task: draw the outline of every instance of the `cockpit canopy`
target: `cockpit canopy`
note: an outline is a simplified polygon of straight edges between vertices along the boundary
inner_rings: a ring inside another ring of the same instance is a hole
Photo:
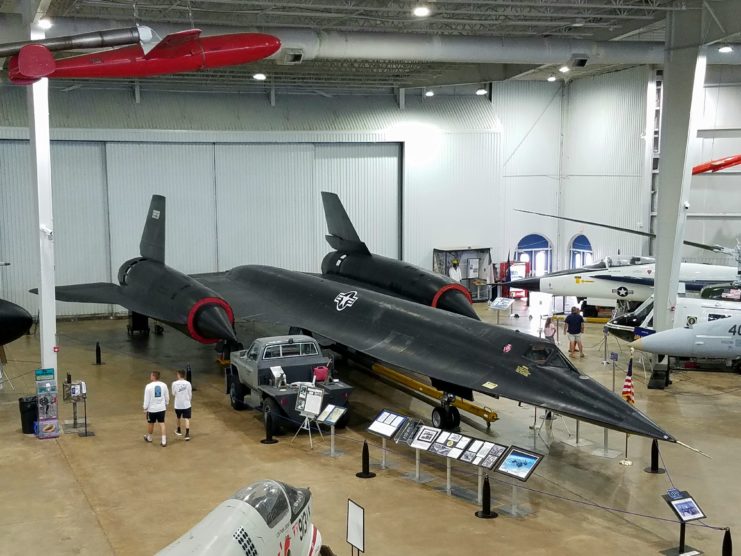
[[[636,256],[628,258],[622,257],[609,257],[609,256],[593,264],[583,267],[584,269],[595,270],[605,270],[613,268],[635,265],[651,264],[655,263],[655,259],[651,257]]]
[[[231,498],[243,501],[253,507],[262,516],[269,528],[274,528],[289,511],[291,512],[291,522],[295,519],[309,502],[310,496],[309,490],[296,488],[277,481],[269,480],[263,480],[255,483],[236,492]]]

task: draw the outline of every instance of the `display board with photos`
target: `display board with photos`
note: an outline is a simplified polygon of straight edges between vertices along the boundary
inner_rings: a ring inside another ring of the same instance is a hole
[[[473,440],[460,457],[461,461],[491,470],[496,464],[500,456],[507,451],[508,447],[494,442],[481,440]]]
[[[423,426],[423,422],[418,419],[407,419],[400,429],[394,440],[397,444],[402,443],[407,445],[411,445],[419,430]]]
[[[322,403],[324,394],[324,390],[321,388],[305,384],[299,386],[299,392],[296,401],[295,410],[304,416],[314,418],[321,414],[322,410]]]
[[[339,420],[346,412],[349,408],[334,405],[328,403],[316,419],[317,422],[325,425],[332,426],[336,425]]]
[[[663,495],[664,499],[681,522],[687,522],[704,519],[707,517],[692,496],[686,491],[680,491],[676,489],[670,489],[667,495]]]
[[[544,455],[524,449],[512,445],[507,452],[499,458],[499,462],[497,466],[496,471],[524,482],[528,480],[536,468],[542,460]]]
[[[473,438],[457,433],[442,431],[431,445],[429,451],[452,459],[457,459],[463,454],[465,449],[471,442]]]
[[[407,420],[408,417],[383,409],[376,417],[368,428],[368,430],[385,438],[391,438],[397,434]]]
[[[437,437],[442,431],[436,428],[424,425],[419,428],[419,429],[410,445],[413,448],[427,451],[431,446]]]

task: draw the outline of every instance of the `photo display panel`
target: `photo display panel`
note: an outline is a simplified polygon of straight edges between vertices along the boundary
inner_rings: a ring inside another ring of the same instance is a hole
[[[376,417],[368,428],[369,431],[386,438],[392,438],[401,428],[407,420],[407,417],[400,415],[388,410],[382,410]]]
[[[515,478],[521,481],[527,481],[544,456],[541,454],[527,450],[512,445],[506,454],[500,458],[500,462],[496,470],[501,473]]]
[[[474,440],[467,448],[459,458],[462,461],[491,470],[495,465],[499,459],[507,450],[507,446],[488,441],[478,440]]]
[[[687,522],[704,519],[707,517],[692,496],[686,491],[680,491],[676,489],[670,489],[667,495],[662,496],[678,518],[683,522]]]
[[[427,451],[437,437],[442,431],[436,428],[428,426],[421,426],[419,429],[410,446],[413,448]]]
[[[457,459],[463,454],[465,449],[471,442],[472,438],[460,434],[443,431],[438,436],[430,447],[429,451],[433,453],[453,459]]]
[[[401,428],[399,434],[395,438],[395,442],[410,445],[423,425],[422,421],[418,419],[408,419]]]

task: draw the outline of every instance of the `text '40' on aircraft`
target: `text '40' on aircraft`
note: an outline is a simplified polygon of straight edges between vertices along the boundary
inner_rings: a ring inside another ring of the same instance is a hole
[[[339,246],[337,260],[332,255],[324,261],[342,269],[345,263],[336,264],[345,253],[348,266],[338,276],[328,271],[320,276],[263,265],[239,266],[224,274],[197,275],[202,291],[192,279],[164,265],[164,198],[155,195],[145,229],[145,239],[156,229],[156,262],[151,259],[148,248],[142,250],[143,258],[124,263],[120,287],[109,284],[58,288],[60,300],[115,303],[175,325],[197,339],[205,337],[233,339],[231,311],[241,318],[302,329],[385,363],[424,374],[443,392],[472,400],[474,391],[509,398],[613,429],[674,442],[674,438],[639,411],[585,374],[580,373],[554,345],[534,336],[484,323],[470,316],[439,309],[444,299],[455,300],[456,287],[421,300],[411,300],[398,291],[404,286],[384,282],[384,268],[402,283],[406,280],[419,280],[420,288],[430,293],[441,289],[436,281],[448,280],[402,262],[364,253],[367,260],[350,263],[354,257],[342,240],[360,243],[354,230],[330,225],[330,240]],[[435,408],[445,425],[451,422],[450,408]],[[354,264],[365,265],[358,275],[366,285],[348,276]],[[98,290],[107,295],[92,295]],[[151,238],[141,244],[148,247]]]

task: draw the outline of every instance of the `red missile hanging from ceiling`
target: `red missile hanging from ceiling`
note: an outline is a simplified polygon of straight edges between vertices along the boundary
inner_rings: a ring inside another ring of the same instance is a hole
[[[192,72],[206,69],[250,63],[269,57],[280,49],[280,40],[272,35],[257,33],[242,33],[201,37],[200,29],[190,29],[168,35],[151,48],[145,43],[59,59],[55,59],[48,48],[42,45],[33,44],[22,47],[17,55],[11,57],[8,64],[8,75],[11,82],[23,85],[32,83],[44,77],[69,79],[84,78],[96,79],[103,78],[134,78],[185,72]]]
[[[741,155],[735,155],[707,162],[693,167],[692,174],[695,175],[707,172],[715,172],[737,165],[741,164]]]

